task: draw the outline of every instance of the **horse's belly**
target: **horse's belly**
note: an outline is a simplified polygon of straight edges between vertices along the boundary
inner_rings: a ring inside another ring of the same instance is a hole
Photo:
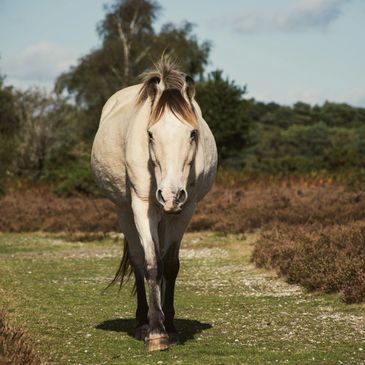
[[[96,183],[104,194],[115,203],[119,205],[124,203],[130,199],[127,189],[126,169],[124,159],[123,143],[119,139],[115,140],[115,136],[109,136],[110,132],[105,128],[100,128],[95,138],[91,156],[91,164]]]
[[[92,160],[92,167],[95,180],[98,186],[105,196],[116,204],[121,205],[129,200],[129,195],[127,191],[126,180],[125,167],[121,166],[117,164],[105,164],[105,161],[101,160],[101,161],[94,157]]]

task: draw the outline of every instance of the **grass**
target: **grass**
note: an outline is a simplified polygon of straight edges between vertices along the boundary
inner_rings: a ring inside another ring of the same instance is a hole
[[[253,365],[274,364],[333,364],[359,365],[365,363],[365,305],[344,305],[338,295],[311,294],[276,278],[275,274],[255,268],[250,262],[253,247],[260,233],[245,235],[226,235],[202,232],[186,234],[181,253],[182,263],[177,285],[176,302],[177,324],[183,344],[171,347],[167,352],[147,354],[143,343],[131,338],[134,325],[135,298],[130,296],[131,282],[119,293],[114,287],[103,294],[103,290],[115,272],[121,252],[121,243],[113,236],[97,237],[96,241],[69,239],[67,235],[34,234],[0,234],[0,306],[6,309],[11,325],[24,330],[44,363],[51,364],[245,364]]]

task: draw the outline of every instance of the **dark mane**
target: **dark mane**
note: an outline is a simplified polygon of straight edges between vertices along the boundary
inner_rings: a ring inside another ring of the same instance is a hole
[[[195,90],[193,80],[177,69],[174,63],[167,56],[162,56],[159,62],[155,64],[155,68],[143,75],[143,84],[138,96],[137,104],[141,104],[150,98],[151,102],[150,126],[158,122],[167,108],[177,117],[181,120],[188,123],[196,128],[197,120],[192,102]]]

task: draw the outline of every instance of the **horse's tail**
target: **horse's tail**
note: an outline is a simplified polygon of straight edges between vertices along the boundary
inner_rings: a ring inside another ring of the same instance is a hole
[[[109,284],[106,289],[115,284],[120,281],[120,290],[124,283],[128,282],[133,272],[132,265],[130,259],[129,251],[128,246],[128,242],[124,237],[123,252],[123,253],[119,267],[116,273],[114,278]],[[135,294],[136,292],[136,284],[135,282],[131,293]]]

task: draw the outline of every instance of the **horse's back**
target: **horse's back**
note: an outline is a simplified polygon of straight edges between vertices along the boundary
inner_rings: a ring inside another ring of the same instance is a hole
[[[136,99],[141,86],[135,85],[121,90],[112,95],[105,104],[102,111],[99,127],[94,140],[91,157],[91,163],[96,182],[99,187],[109,199],[119,205],[129,200],[126,179],[125,156],[125,138],[131,118],[134,112]]]
[[[216,143],[213,135],[207,123],[204,119],[201,112],[199,105],[194,101],[194,108],[197,114],[199,122],[201,135],[201,143],[200,148],[197,153],[196,159],[197,167],[196,175],[201,177],[197,181],[197,201],[200,201],[211,189],[214,183],[216,175],[217,165],[217,160],[218,160]]]
[[[137,96],[141,87],[141,83],[137,85],[134,85],[120,90],[115,93],[108,99],[103,108],[100,120],[99,128],[104,122],[112,120],[114,115],[116,114],[123,118],[123,112],[130,107],[134,105]]]

